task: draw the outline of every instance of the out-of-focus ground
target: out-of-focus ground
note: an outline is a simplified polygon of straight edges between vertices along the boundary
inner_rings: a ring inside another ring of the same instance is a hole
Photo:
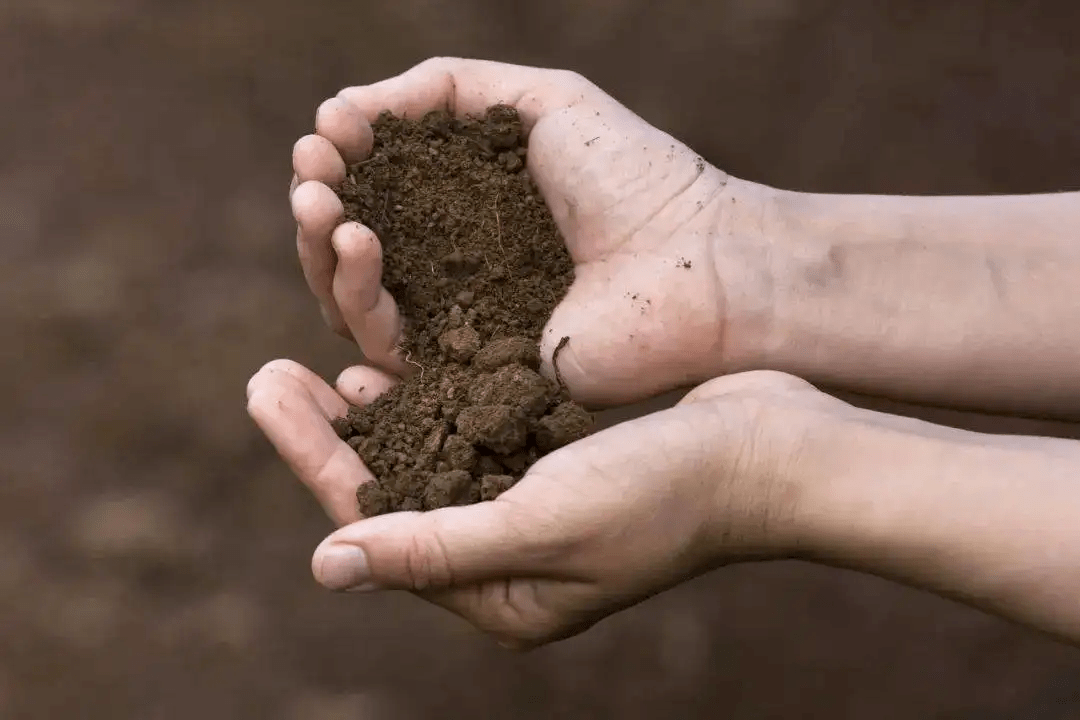
[[[311,127],[315,105],[344,85],[374,81],[434,54],[460,54],[577,69],[735,175],[792,188],[828,191],[936,193],[1018,192],[1080,188],[1080,6],[1074,3],[738,0],[663,3],[632,0],[316,2],[5,0],[0,4],[0,358],[5,417],[0,442],[0,718],[269,718],[298,719],[474,717],[973,718],[1080,717],[1080,652],[973,611],[876,579],[794,563],[718,571],[605,622],[581,637],[525,656],[508,655],[452,618],[406,595],[333,596],[310,581],[307,558],[329,525],[244,414],[244,382],[265,360],[288,355],[331,377],[357,355],[323,328],[298,270],[286,200],[291,144]],[[979,421],[979,427],[1071,432],[1070,428]]]

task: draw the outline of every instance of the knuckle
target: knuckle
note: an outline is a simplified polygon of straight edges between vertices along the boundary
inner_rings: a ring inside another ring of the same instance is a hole
[[[421,62],[415,66],[413,70],[419,74],[425,74],[429,73],[434,74],[451,73],[463,62],[460,58],[449,56],[433,56]]]
[[[417,591],[449,587],[453,584],[453,575],[445,546],[436,532],[416,532],[411,536],[404,549],[404,562],[405,580],[410,589]]]
[[[420,66],[442,70],[449,70],[455,65],[463,62],[461,58],[455,56],[440,55],[433,56],[420,63]]]
[[[577,92],[587,92],[595,87],[591,81],[579,72],[571,70],[553,70],[553,79],[556,85]]]

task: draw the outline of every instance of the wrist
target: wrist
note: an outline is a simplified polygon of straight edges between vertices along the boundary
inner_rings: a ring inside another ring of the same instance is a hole
[[[898,228],[872,227],[865,218],[835,206],[845,201],[842,196],[819,195],[766,188],[758,191],[758,244],[763,260],[760,271],[768,285],[767,321],[757,328],[754,360],[758,366],[788,372],[816,383],[847,385],[842,361],[851,363],[875,346],[881,354],[888,339],[878,333],[885,318],[872,318],[873,310],[892,300],[875,294],[882,292],[880,272],[889,273],[889,268],[868,267],[864,254],[856,251],[880,235],[898,236]]]
[[[713,429],[713,436],[723,438],[716,462],[717,476],[727,478],[718,488],[720,550],[730,550],[734,519],[760,531],[745,534],[757,549],[756,559],[800,559],[856,567],[861,556],[885,547],[911,530],[911,521],[926,517],[927,507],[918,505],[928,496],[925,491],[985,461],[990,451],[1002,444],[1007,449],[1026,449],[1029,438],[991,438],[989,444],[978,434],[858,408],[819,391],[805,381],[778,373],[762,372],[730,376],[724,380],[759,377],[771,384],[768,392],[738,393],[719,400],[726,425]]]
[[[845,459],[837,450],[836,438],[843,438],[846,430],[843,411],[855,409],[813,388],[809,383],[786,374],[765,371],[727,375],[698,387],[679,404],[701,403],[709,412],[693,421],[694,432],[708,437],[708,461],[700,464],[696,474],[710,478],[714,485],[710,527],[711,547],[720,563],[744,560],[811,558],[817,554],[826,535],[821,526],[821,509],[826,503],[808,502],[803,498],[816,498],[821,487],[837,473]]]
[[[793,255],[792,234],[781,230],[780,211],[784,192],[768,186],[729,176],[726,188],[717,205],[712,224],[709,249],[718,286],[716,314],[721,321],[721,336],[718,342],[719,352],[713,359],[710,376],[777,367],[773,362],[774,347],[781,344],[786,331],[778,322],[785,319],[777,313],[777,282],[786,282],[784,266]]]

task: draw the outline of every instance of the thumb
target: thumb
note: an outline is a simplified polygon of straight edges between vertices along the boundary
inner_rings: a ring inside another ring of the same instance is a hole
[[[712,344],[701,339],[719,337],[719,331],[708,321],[699,321],[687,307],[701,301],[685,298],[686,289],[651,293],[640,288],[657,286],[662,281],[649,277],[642,278],[636,271],[622,272],[610,263],[597,267],[579,267],[574,282],[543,331],[540,348],[544,372],[549,378],[562,381],[569,389],[574,399],[588,407],[617,407],[657,396],[673,388],[682,387],[710,374],[708,358],[713,357]],[[674,333],[665,324],[673,317],[679,319],[680,329]]]
[[[359,521],[338,530],[325,539],[315,551],[312,561],[313,574],[319,583],[332,590],[366,591],[396,589],[415,591],[446,588],[515,575],[541,572],[554,552],[554,543],[545,540],[537,525],[523,509],[511,502],[500,499],[465,507],[452,507],[424,513],[414,512],[393,513]]]

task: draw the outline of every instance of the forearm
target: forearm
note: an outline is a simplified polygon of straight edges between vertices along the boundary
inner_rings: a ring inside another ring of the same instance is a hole
[[[764,230],[783,244],[773,261],[773,324],[761,361],[768,367],[797,374],[819,384],[916,402],[1001,412],[1080,417],[1080,193],[1000,197],[920,197],[838,196],[775,192],[763,222]]]
[[[804,495],[803,517],[807,524],[806,557],[829,564],[864,571],[950,597],[1080,644],[1080,470],[1080,444],[1066,440],[990,436],[947,429],[912,420],[887,418],[875,414],[877,426],[847,433],[846,446],[832,455],[843,458]]]

